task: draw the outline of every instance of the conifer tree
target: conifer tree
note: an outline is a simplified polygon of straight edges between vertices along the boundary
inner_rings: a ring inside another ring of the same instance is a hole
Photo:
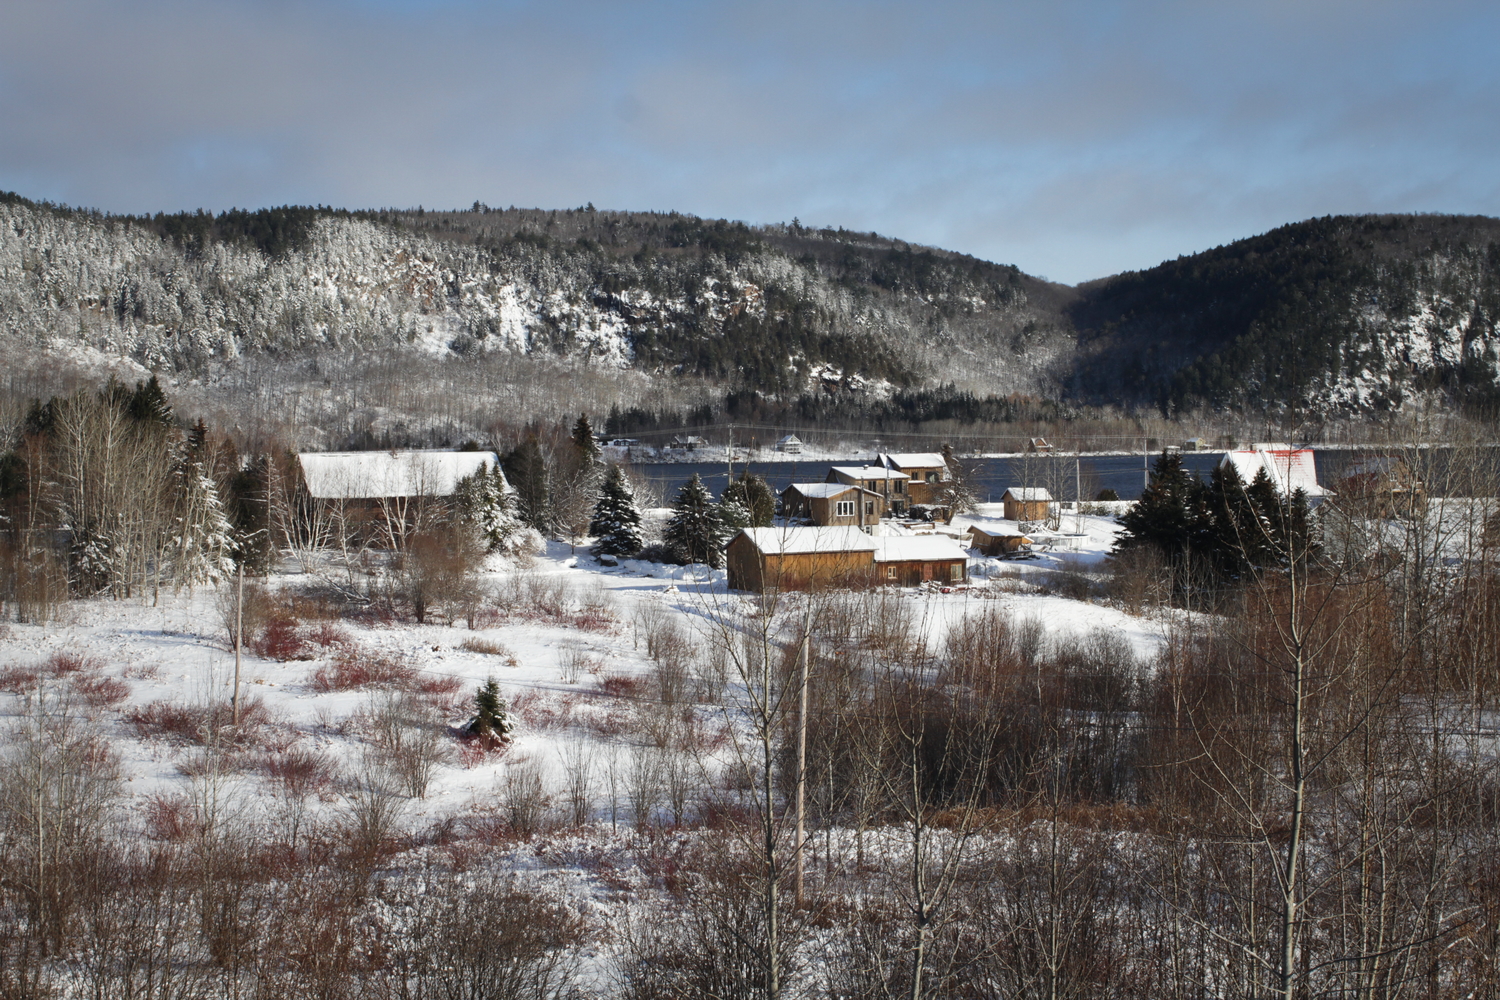
[[[475,697],[475,714],[465,728],[465,733],[482,739],[499,742],[505,739],[511,731],[512,726],[506,712],[506,706],[501,698],[498,683],[494,677],[489,677],[484,684],[477,689]]]
[[[137,383],[134,393],[130,394],[126,407],[127,414],[134,420],[144,423],[154,422],[163,425],[170,425],[172,421],[172,409],[159,383],[157,376],[153,374],[146,383]]]
[[[696,472],[682,488],[673,504],[674,513],[663,535],[663,541],[674,558],[684,563],[704,563],[716,569],[723,565],[723,544],[725,529],[721,511]]]
[[[1155,545],[1170,562],[1185,561],[1195,548],[1202,545],[1207,511],[1202,483],[1183,469],[1180,454],[1164,450],[1154,465],[1148,484],[1137,503],[1118,519],[1125,529],[1117,543],[1118,550],[1144,545]]]
[[[502,551],[522,524],[516,513],[513,496],[499,467],[486,464],[457,484],[455,495],[460,520],[470,526],[489,552]]]
[[[721,505],[727,508],[733,503],[744,509],[743,523],[733,521],[726,515],[726,521],[736,527],[765,527],[771,525],[775,515],[777,498],[763,477],[750,473],[747,469],[724,490]]]
[[[504,474],[513,488],[517,514],[525,525],[546,533],[551,529],[551,510],[547,465],[536,436],[531,434],[505,458]]]
[[[573,428],[571,437],[575,446],[589,461],[597,461],[600,453],[591,425],[586,414],[581,414]]]
[[[641,533],[641,515],[629,484],[618,465],[611,465],[599,492],[589,533],[599,539],[594,547],[596,552],[602,554],[628,556],[640,551],[643,543]]]

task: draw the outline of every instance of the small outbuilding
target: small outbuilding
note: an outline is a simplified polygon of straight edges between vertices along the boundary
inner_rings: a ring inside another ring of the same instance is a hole
[[[1006,519],[1017,521],[1042,521],[1050,518],[1053,499],[1049,491],[1045,488],[1025,487],[1011,487],[1006,490],[1001,499],[1004,506],[1003,513]]]
[[[1033,540],[1022,533],[996,527],[983,527],[975,525],[969,529],[971,546],[986,556],[999,557],[1015,555],[1029,550]]]
[[[961,584],[967,579],[967,553],[955,539],[944,535],[927,534],[910,536],[884,536],[875,538],[876,548],[874,554],[877,582],[888,585],[915,586],[928,582],[947,584]]]
[[[1041,437],[1029,438],[1027,450],[1030,453],[1036,453],[1046,454],[1054,452],[1054,446]]]

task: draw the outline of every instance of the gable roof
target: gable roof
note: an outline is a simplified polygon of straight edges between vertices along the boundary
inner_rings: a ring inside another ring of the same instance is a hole
[[[1023,533],[1009,527],[996,525],[980,525],[976,524],[970,526],[967,530],[969,534],[981,534],[991,538],[1027,537]]]
[[[1253,449],[1227,452],[1219,464],[1232,464],[1246,486],[1253,482],[1258,472],[1264,470],[1279,492],[1287,495],[1300,488],[1310,497],[1322,497],[1332,494],[1318,484],[1314,453],[1312,449],[1297,449],[1281,444],[1259,444]]]
[[[875,562],[942,561],[967,560],[967,551],[954,539],[945,535],[924,534],[908,536],[877,536],[873,539],[876,544],[874,558]]]
[[[848,526],[829,526],[825,527],[776,527],[743,529],[735,538],[746,537],[762,554],[771,555],[855,552],[875,552],[876,540],[858,527]]]
[[[848,492],[857,491],[877,496],[882,494],[852,484],[836,483],[792,483],[783,492],[795,490],[805,498],[831,498]]]
[[[830,473],[836,474],[859,480],[873,480],[880,479],[903,480],[911,478],[907,474],[899,471],[881,466],[866,465],[858,467],[844,467],[836,466],[831,468]]]
[[[1012,487],[1007,489],[1001,500],[1008,497],[1018,502],[1050,502],[1054,499],[1046,488],[1023,487]]]
[[[941,453],[890,453],[881,456],[886,466],[897,469],[919,468],[924,469],[946,469],[946,463]]]
[[[459,481],[483,468],[498,467],[498,457],[492,452],[423,451],[370,451],[366,452],[338,452],[300,453],[298,457],[309,492],[314,499],[370,499],[418,496],[447,496],[453,494]]]

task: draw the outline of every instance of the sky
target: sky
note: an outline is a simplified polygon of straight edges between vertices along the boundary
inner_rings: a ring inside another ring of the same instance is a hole
[[[5,0],[0,18],[0,190],[117,213],[323,203],[347,208],[507,206],[674,210],[759,224],[789,221],[867,231],[961,251],[1068,284],[1140,268],[1316,215],[1373,212],[1500,213],[1500,4],[1438,0],[1220,0],[1105,2],[976,0],[633,3],[497,0]]]

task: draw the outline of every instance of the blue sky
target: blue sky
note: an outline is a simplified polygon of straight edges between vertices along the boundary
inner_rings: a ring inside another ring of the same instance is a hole
[[[945,2],[553,3],[390,0],[7,0],[0,37],[0,189],[119,213],[314,202],[349,207],[507,205],[680,210],[704,216],[842,226],[955,249],[1070,283],[1157,263],[1296,220],[1329,213],[1430,211],[1500,215],[1500,6],[1493,3],[1278,0],[1255,2]]]

